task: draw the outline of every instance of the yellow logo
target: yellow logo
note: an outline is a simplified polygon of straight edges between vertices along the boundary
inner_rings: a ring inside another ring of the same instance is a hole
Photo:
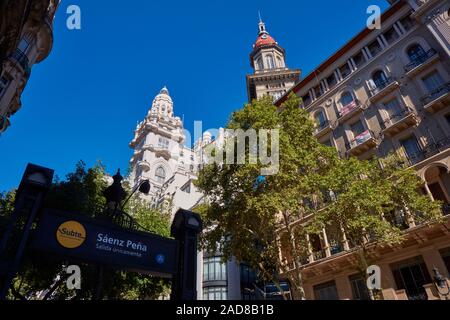
[[[70,249],[74,249],[79,247],[83,244],[86,239],[86,231],[84,227],[79,223],[75,221],[69,221],[60,225],[57,230],[56,235],[57,240],[61,246]]]

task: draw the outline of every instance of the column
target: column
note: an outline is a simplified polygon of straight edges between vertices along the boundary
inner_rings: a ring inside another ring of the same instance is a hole
[[[314,262],[314,257],[312,249],[312,244],[311,246],[310,238],[309,234],[306,234],[306,238],[308,250],[309,260],[310,263]]]
[[[331,251],[326,232],[326,231],[325,227],[322,231],[323,240],[324,244],[324,248],[326,257],[330,257],[331,255]]]
[[[348,240],[346,236],[345,230],[341,225],[342,239],[342,243],[344,251],[346,251],[350,250],[349,244]]]

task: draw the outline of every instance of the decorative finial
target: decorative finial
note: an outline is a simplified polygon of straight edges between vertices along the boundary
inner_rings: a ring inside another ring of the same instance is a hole
[[[263,22],[261,17],[261,13],[258,9],[259,22],[262,23]]]

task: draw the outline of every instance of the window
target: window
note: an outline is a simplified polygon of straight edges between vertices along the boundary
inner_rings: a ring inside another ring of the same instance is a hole
[[[345,63],[344,65],[339,68],[340,74],[341,72],[342,79],[344,79],[350,75],[351,73],[351,69],[348,63]]]
[[[308,93],[304,96],[303,96],[302,100],[305,107],[307,107],[311,102],[311,97],[309,93]]]
[[[350,275],[349,279],[352,289],[352,293],[354,301],[355,300],[370,300],[369,294],[368,291],[367,286],[363,278],[358,274],[355,275],[351,276]]]
[[[189,181],[188,183],[184,185],[181,189],[181,191],[187,193],[191,193],[191,184]]]
[[[333,147],[331,140],[332,139],[330,139],[326,140],[324,143],[323,141],[323,145],[330,147]]]
[[[407,16],[400,20],[400,22],[404,29],[407,31],[411,30],[414,26],[414,22],[411,18],[410,15],[407,15]]]
[[[215,287],[207,287],[203,288],[203,300],[207,300],[211,301],[218,300],[227,300],[227,287],[225,286],[219,286]]]
[[[357,122],[351,125],[350,127],[354,137],[357,137],[366,131],[364,127],[362,122],[361,121],[357,121]]]
[[[162,149],[168,150],[169,148],[169,140],[164,138],[160,137],[158,141],[158,147]]]
[[[275,63],[274,59],[272,55],[268,55],[266,58],[266,62],[268,69],[274,69],[275,67]]]
[[[361,67],[366,61],[366,60],[362,51],[359,52],[359,53],[354,56],[353,57],[353,61],[354,61],[357,68]]]
[[[163,167],[159,167],[156,169],[155,176],[156,180],[160,183],[164,183],[166,179],[166,173]]]
[[[385,88],[388,82],[388,79],[386,75],[383,70],[379,70],[373,73],[372,79],[376,88],[380,89]]]
[[[400,35],[397,32],[394,27],[392,27],[383,34],[388,44],[392,44],[395,40],[399,39]]]
[[[329,88],[331,89],[333,87],[337,84],[337,77],[336,79],[335,73],[333,73],[328,77],[327,76],[326,81],[327,83]]]
[[[396,284],[398,290],[405,289],[408,296],[409,300],[427,300],[427,295],[423,286],[426,284],[433,283],[421,256],[401,262],[397,263],[391,266],[393,274]]]
[[[339,300],[339,298],[335,282],[331,281],[320,285],[314,286],[314,291],[315,299],[318,300]]]
[[[447,121],[448,125],[450,125],[450,113],[448,114],[446,114],[445,117]]]
[[[257,61],[257,66],[258,70],[263,70],[264,68],[263,63],[261,58],[258,58]]]
[[[277,65],[280,69],[283,65],[282,61],[280,57],[277,57]]]
[[[369,51],[372,56],[373,57],[374,57],[379,54],[382,50],[382,48],[378,40],[379,39],[375,39],[375,41],[374,41],[367,46],[367,47]]]
[[[390,118],[392,118],[400,115],[402,110],[399,102],[398,99],[394,99],[384,104],[385,108],[385,109],[389,115]]]
[[[446,266],[448,272],[450,273],[450,248],[448,248],[440,251],[442,257]]]
[[[320,98],[323,94],[323,92],[320,84],[313,88],[316,98],[316,99]]]
[[[426,54],[425,50],[423,49],[421,45],[417,44],[410,46],[407,51],[407,54],[411,62],[415,62],[418,61],[423,60]],[[422,63],[423,61],[419,62]]]
[[[19,44],[18,47],[18,48],[22,53],[26,54],[28,49],[30,45],[30,44],[26,39],[22,39]]]
[[[7,87],[9,83],[9,80],[6,78],[5,77],[1,77],[0,80],[0,96],[2,96],[4,92],[5,92]]]
[[[412,136],[408,138],[401,141],[401,144],[405,152],[407,157],[411,162],[415,163],[421,159],[421,149],[419,144],[415,136]]]
[[[323,111],[321,110],[315,114],[315,120],[319,128],[323,128],[326,125],[327,121],[326,117]]]
[[[354,102],[354,100],[353,96],[350,92],[346,91],[348,92],[344,92],[341,96],[341,104],[344,108],[345,107],[349,105]]]
[[[444,81],[440,74],[436,71],[435,71],[423,78],[422,77],[422,82],[423,80],[425,86],[429,92],[432,92],[436,90],[443,85]]]
[[[211,281],[227,281],[227,267],[226,263],[222,263],[221,258],[222,257],[213,257],[209,258],[205,258],[203,264],[203,280],[204,282]]]

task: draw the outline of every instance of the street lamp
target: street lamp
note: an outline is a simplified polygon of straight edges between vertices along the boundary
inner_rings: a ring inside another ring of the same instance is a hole
[[[441,274],[437,268],[438,267],[434,267],[433,271],[434,273],[434,283],[439,294],[443,295],[447,301],[448,300],[449,300],[450,291],[450,287],[446,278]],[[447,291],[444,293],[441,292],[442,288],[443,289]]]
[[[146,195],[148,195],[150,191],[151,186],[149,180],[142,180],[139,185],[134,189],[130,195],[125,201],[122,206],[121,209],[122,210],[134,194],[138,191]]]

